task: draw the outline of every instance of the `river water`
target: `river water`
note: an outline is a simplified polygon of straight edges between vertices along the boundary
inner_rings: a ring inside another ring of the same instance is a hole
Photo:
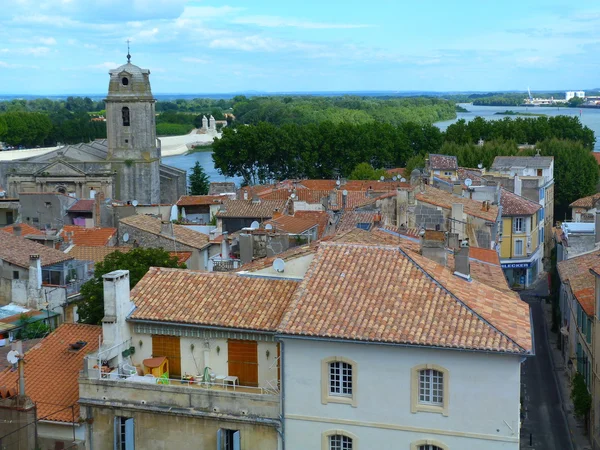
[[[497,115],[494,113],[509,110],[520,112],[540,113],[549,116],[564,115],[580,117],[582,124],[587,126],[594,131],[597,139],[595,146],[595,151],[600,151],[600,109],[582,108],[584,109],[571,108],[529,107],[512,107],[476,106],[469,104],[460,104],[469,111],[468,112],[458,113],[456,119],[434,123],[443,131],[450,125],[461,119],[469,121],[479,116],[489,120],[498,120],[508,117],[514,118],[519,116],[511,116]],[[199,161],[211,181],[232,181],[239,185],[242,178],[235,178],[225,177],[219,174],[213,163],[211,152],[200,152],[196,153],[180,155],[162,158],[163,163],[180,169],[188,171],[194,166],[196,161]]]

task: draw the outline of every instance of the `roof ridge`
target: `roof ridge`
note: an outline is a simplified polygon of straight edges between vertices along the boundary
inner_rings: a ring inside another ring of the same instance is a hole
[[[523,351],[527,353],[526,349],[512,338],[498,328],[478,312],[468,305],[442,283],[434,277],[415,260],[410,256],[408,255],[406,251],[399,247],[398,250],[416,266],[421,271],[436,284],[446,292],[462,306],[487,325],[491,327],[494,331],[502,335]],[[502,292],[491,286],[489,287],[501,293]],[[472,280],[471,282],[479,283],[478,281]]]

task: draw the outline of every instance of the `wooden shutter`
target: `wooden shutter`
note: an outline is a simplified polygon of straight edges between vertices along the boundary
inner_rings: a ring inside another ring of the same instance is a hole
[[[237,376],[239,380],[240,385],[247,386],[258,386],[258,366],[257,341],[228,340],[228,374],[231,376]]]
[[[169,364],[169,378],[179,378],[181,375],[181,361],[180,338],[175,336],[152,335],[152,356],[155,357],[162,356],[167,357]]]

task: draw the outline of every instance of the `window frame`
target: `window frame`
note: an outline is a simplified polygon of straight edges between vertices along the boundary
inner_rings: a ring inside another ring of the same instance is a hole
[[[525,233],[525,219],[522,217],[514,217],[513,220],[513,232],[516,233]],[[520,223],[520,227],[518,229],[517,227],[517,223]]]
[[[430,439],[424,439],[417,441],[413,442],[410,446],[410,450],[420,450],[420,447],[426,445],[431,445],[436,446],[442,450],[449,450],[448,446],[436,440]]]
[[[129,107],[125,106],[121,108],[122,122],[122,126],[125,127],[130,127],[131,125],[131,111]]]
[[[135,421],[133,417],[125,416],[114,416],[114,428],[113,445],[115,450],[122,450],[123,448],[126,450],[135,450]],[[129,428],[131,431],[131,440],[127,439],[127,431]],[[123,442],[123,437],[125,438],[125,442]],[[127,425],[129,422],[130,426]]]
[[[514,252],[513,250],[514,256],[525,256],[525,243],[523,239],[515,239]],[[520,242],[521,244],[521,252],[519,253],[517,253],[517,242]]]
[[[423,364],[412,367],[411,371],[411,413],[425,412],[438,413],[448,417],[449,414],[449,381],[450,375],[449,370],[441,366],[433,364]],[[420,377],[421,370],[435,370],[442,373],[443,379],[442,405],[428,404],[420,403],[419,399]]]
[[[359,450],[359,440],[357,436],[345,430],[339,429],[335,429],[331,430],[328,430],[322,433],[321,444],[321,450],[330,450],[329,443],[329,437],[337,435],[344,436],[350,438],[352,441],[352,450]]]
[[[348,404],[353,407],[357,407],[357,385],[358,365],[354,360],[339,356],[334,356],[323,359],[321,362],[321,398],[322,404],[335,403]],[[330,389],[330,363],[337,363],[337,362],[349,364],[352,370],[351,393],[350,395],[339,395],[331,394]]]

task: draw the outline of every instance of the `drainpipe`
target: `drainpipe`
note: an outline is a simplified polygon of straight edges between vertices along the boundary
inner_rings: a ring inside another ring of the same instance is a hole
[[[285,450],[285,388],[285,381],[284,371],[285,369],[284,358],[285,353],[284,348],[284,343],[281,339],[279,342],[280,348],[280,363],[281,385],[281,430],[282,446],[282,450]]]

